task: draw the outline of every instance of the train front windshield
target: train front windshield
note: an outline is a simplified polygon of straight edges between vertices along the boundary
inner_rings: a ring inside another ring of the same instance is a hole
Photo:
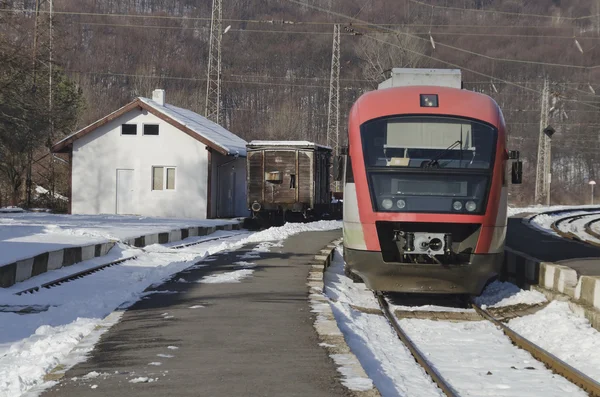
[[[492,126],[476,121],[449,117],[431,116],[402,116],[374,120],[361,125],[361,131],[367,176],[374,209],[380,212],[414,212],[480,214],[485,211],[487,195],[492,174],[497,136],[497,130]]]

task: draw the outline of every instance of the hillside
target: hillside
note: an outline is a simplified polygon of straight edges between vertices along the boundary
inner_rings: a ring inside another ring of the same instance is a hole
[[[232,0],[223,3],[224,26],[232,27],[223,37],[223,104],[225,111],[225,126],[246,139],[307,139],[325,143],[326,132],[333,23],[342,23],[341,108],[345,116],[355,98],[386,78],[385,72],[393,67],[449,67],[462,69],[466,88],[485,93],[493,97],[502,108],[509,127],[511,149],[520,150],[525,161],[525,184],[513,189],[513,201],[532,202],[540,115],[540,99],[545,77],[550,82],[552,103],[551,122],[557,132],[553,138],[553,200],[563,203],[580,203],[582,194],[588,192],[587,177],[596,178],[600,170],[595,159],[599,149],[600,100],[594,91],[600,91],[600,3],[578,0],[436,0],[424,2],[417,0]],[[139,95],[148,96],[154,88],[166,88],[167,101],[203,113],[204,105],[211,7],[211,1],[139,0],[54,0],[54,60],[79,87],[87,104],[77,123],[78,127],[85,125]],[[4,21],[0,31],[6,37],[33,25],[33,13],[10,11],[34,9],[35,0],[5,1],[0,16]],[[42,46],[48,41],[41,28],[39,41]]]

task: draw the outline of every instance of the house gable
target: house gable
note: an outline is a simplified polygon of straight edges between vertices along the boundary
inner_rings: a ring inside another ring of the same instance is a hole
[[[127,113],[136,109],[145,110],[187,134],[193,138],[203,143],[208,147],[224,155],[230,155],[229,151],[217,143],[202,136],[177,120],[162,112],[139,98],[136,98],[135,100],[112,113],[82,129],[59,142],[52,147],[52,152],[59,153],[68,153],[72,148],[73,142],[94,131],[98,128],[118,118]]]

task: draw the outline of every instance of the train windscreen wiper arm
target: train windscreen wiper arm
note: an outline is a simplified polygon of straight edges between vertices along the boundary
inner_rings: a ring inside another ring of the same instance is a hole
[[[437,164],[439,166],[438,160],[440,160],[447,152],[451,150],[458,144],[460,145],[462,151],[462,140],[458,140],[445,149],[437,156],[429,160],[429,161],[421,167],[425,168],[429,168],[432,167]]]

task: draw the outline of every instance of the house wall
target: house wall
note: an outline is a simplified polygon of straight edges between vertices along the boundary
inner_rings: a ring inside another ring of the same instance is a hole
[[[74,142],[73,149],[72,200],[72,214],[116,214],[116,201],[117,169],[134,169],[132,204],[135,214],[149,216],[198,218],[202,219],[206,218],[207,200],[208,154],[205,145],[162,120],[144,110],[136,109],[100,127]],[[152,190],[152,166],[176,166],[175,190]],[[143,123],[159,124],[159,136],[143,136]],[[121,135],[121,126],[125,123],[137,123],[137,135]]]
[[[242,217],[249,216],[246,197],[247,193],[246,188],[246,158],[240,157],[236,158],[222,155],[213,151],[212,156],[212,176],[211,201],[212,205],[211,212],[211,217],[222,217],[223,213],[222,204],[229,199],[219,194],[221,190],[219,184],[223,183],[223,179],[230,178],[231,172],[235,172],[234,206],[234,212],[233,216],[238,217]]]

